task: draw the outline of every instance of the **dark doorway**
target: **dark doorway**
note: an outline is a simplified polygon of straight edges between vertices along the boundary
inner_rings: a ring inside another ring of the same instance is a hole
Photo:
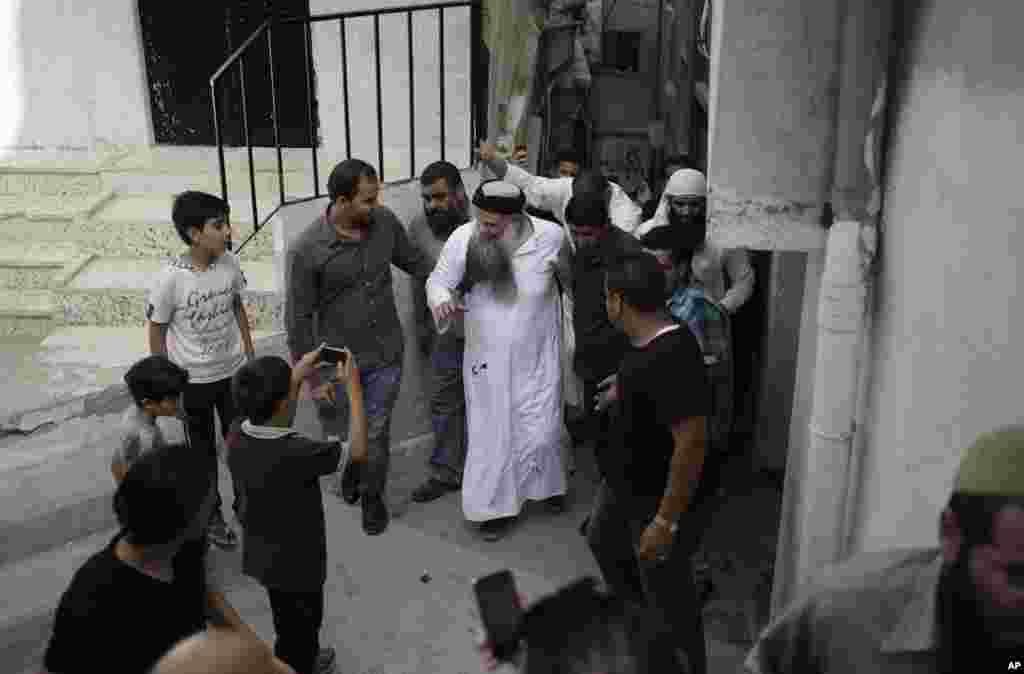
[[[188,0],[180,2],[161,0],[138,0],[155,138],[158,144],[204,146],[215,145],[209,78],[231,53],[270,16],[309,16],[309,0]],[[278,25],[273,36],[281,145],[289,147],[309,147],[316,136],[316,115],[312,135],[309,131],[306,67],[312,69],[311,54],[307,55],[304,24]],[[249,123],[252,145],[274,146],[270,79],[266,39],[260,37],[248,50],[244,61]],[[245,145],[242,121],[241,68],[236,66],[224,75],[219,90],[223,140],[227,146]]]

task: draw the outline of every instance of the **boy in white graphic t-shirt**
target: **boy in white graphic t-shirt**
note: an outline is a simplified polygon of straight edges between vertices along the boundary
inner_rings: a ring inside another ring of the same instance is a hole
[[[209,453],[216,471],[217,444],[214,419],[215,408],[220,420],[222,434],[226,435],[236,414],[231,391],[231,378],[247,359],[253,359],[254,351],[248,320],[240,297],[246,283],[237,257],[226,249],[231,230],[227,224],[228,205],[221,198],[201,192],[187,191],[175,197],[171,217],[179,235],[189,248],[184,254],[171,260],[159,274],[150,292],[146,312],[149,347],[152,354],[164,354],[189,372],[189,381],[183,396],[183,406],[188,418],[187,427],[191,445]],[[237,545],[237,537],[224,521],[218,492],[208,534],[211,541],[222,547]]]

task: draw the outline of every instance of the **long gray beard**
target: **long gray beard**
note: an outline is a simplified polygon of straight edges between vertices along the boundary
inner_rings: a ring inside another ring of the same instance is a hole
[[[514,298],[516,291],[516,286],[511,256],[506,246],[501,239],[488,240],[480,237],[479,233],[474,233],[470,240],[466,257],[465,278],[464,285],[467,292],[478,282],[491,283],[500,298]]]

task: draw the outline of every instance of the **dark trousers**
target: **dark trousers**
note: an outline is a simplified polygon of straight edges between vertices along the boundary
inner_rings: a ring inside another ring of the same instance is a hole
[[[390,461],[390,427],[392,415],[400,389],[402,374],[402,364],[359,371],[368,426],[368,462],[363,466],[351,463],[349,469],[359,471],[360,479],[360,492],[365,495],[384,497]],[[317,407],[321,425],[326,436],[335,435],[343,439],[348,438],[349,408],[345,387],[339,385],[336,392],[336,405],[326,401],[318,401]]]
[[[688,674],[706,674],[706,651],[701,610],[696,594],[690,557],[693,551],[693,544],[685,526],[685,518],[666,557],[652,562],[639,561],[636,552],[642,532],[657,513],[658,499],[638,499],[630,495],[617,494],[606,481],[600,486],[587,531],[588,543],[600,568],[605,581],[614,593],[628,600],[646,603],[673,635],[673,641],[685,655],[689,665]]]
[[[323,588],[315,591],[289,591],[266,587],[270,600],[276,637],[274,648],[274,655],[289,665],[299,674],[314,674],[319,650],[319,632],[323,621],[324,605]]]
[[[186,386],[183,397],[183,405],[187,418],[187,432],[191,446],[205,452],[213,459],[213,467],[217,470],[218,445],[216,435],[214,415],[215,411],[220,421],[222,435],[226,438],[231,425],[237,416],[231,390],[231,377],[216,382],[197,384],[192,382]],[[216,494],[213,512],[213,518],[221,517],[221,506],[222,502],[215,476],[214,486]],[[237,494],[233,499],[237,511]]]
[[[434,385],[430,402],[431,423],[435,439],[435,445],[429,460],[432,476],[439,481],[452,485],[461,485],[467,450],[467,430],[466,407],[462,370],[465,341],[441,336],[437,341],[431,357]]]

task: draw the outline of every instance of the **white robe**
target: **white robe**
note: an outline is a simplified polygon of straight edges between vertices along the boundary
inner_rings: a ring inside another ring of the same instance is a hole
[[[541,500],[566,493],[566,478],[562,463],[561,315],[554,266],[565,236],[557,224],[531,217],[534,232],[513,255],[512,261],[517,288],[515,301],[499,302],[490,283],[477,283],[463,299],[467,311],[464,317],[466,344],[463,369],[467,408],[468,448],[462,487],[464,515],[474,523],[518,514],[526,500]],[[477,226],[475,220],[456,229],[445,244],[437,264],[426,285],[430,309],[452,299],[453,292],[463,277],[468,243]],[[439,325],[443,333],[449,326]]]

